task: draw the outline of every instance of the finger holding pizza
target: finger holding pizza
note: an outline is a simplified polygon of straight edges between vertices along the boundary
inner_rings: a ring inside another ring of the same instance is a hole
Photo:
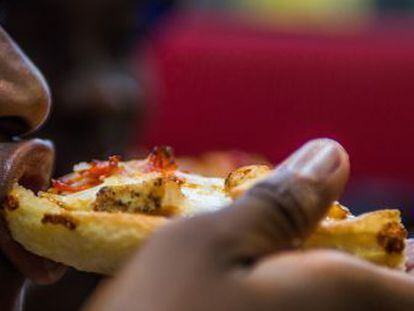
[[[349,172],[348,156],[341,146],[330,140],[316,140],[305,145],[265,179],[252,188],[228,208],[215,213],[207,214],[184,220],[175,221],[161,229],[151,238],[113,280],[108,281],[94,296],[86,310],[275,310],[365,310],[369,309],[394,310],[412,310],[414,303],[414,279],[403,272],[374,265],[341,252],[323,250],[295,251],[302,246],[319,224],[333,202],[338,199],[346,183]]]

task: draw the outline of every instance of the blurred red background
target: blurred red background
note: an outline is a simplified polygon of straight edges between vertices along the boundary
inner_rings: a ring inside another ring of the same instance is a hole
[[[414,133],[414,47],[412,21],[408,19],[379,18],[358,28],[342,32],[318,31],[290,31],[264,27],[230,14],[187,14],[168,19],[154,36],[147,51],[147,59],[151,69],[150,97],[153,103],[145,144],[149,147],[160,144],[173,145],[178,155],[195,155],[218,149],[234,149],[263,155],[276,163],[309,139],[320,137],[334,138],[343,144],[351,156],[352,174],[351,183],[343,201],[360,212],[381,207],[401,207],[407,220],[414,219],[414,198],[413,194],[414,176],[414,145],[411,141]]]
[[[414,49],[413,32],[407,27],[386,28],[383,24],[372,24],[357,32],[338,34],[325,34],[285,32],[252,26],[245,22],[237,22],[228,17],[196,15],[172,19],[154,39],[148,52],[156,83],[152,84],[151,94],[155,105],[150,129],[146,141],[147,145],[162,144],[172,145],[179,154],[197,154],[215,149],[238,149],[264,155],[276,163],[306,140],[317,137],[330,137],[339,140],[351,154],[353,177],[374,177],[414,183],[414,144],[410,143],[414,131]]]

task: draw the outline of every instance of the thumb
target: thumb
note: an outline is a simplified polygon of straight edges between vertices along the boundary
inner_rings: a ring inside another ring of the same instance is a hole
[[[190,219],[175,221],[156,232],[148,242],[112,283],[98,293],[94,305],[87,310],[117,309],[115,305],[128,302],[132,305],[138,304],[144,309],[164,309],[193,310],[201,307],[214,310],[226,304],[228,310],[256,308],[250,299],[251,295],[234,283],[234,278],[224,280],[221,274],[236,270],[242,265],[249,264],[269,253],[294,247],[312,231],[326,212],[330,204],[340,196],[349,175],[349,163],[347,154],[339,144],[331,140],[313,140],[297,151],[272,173],[267,179],[250,190],[239,200],[227,208],[215,213],[201,215]],[[168,295],[158,295],[160,284],[169,288]],[[120,287],[124,290],[114,299],[111,293],[119,291]],[[237,303],[237,307],[231,307],[233,302]],[[190,295],[197,292],[204,295]]]
[[[272,252],[297,247],[313,230],[324,215],[331,204],[338,199],[343,190],[349,175],[349,160],[346,151],[336,141],[325,139],[319,139],[307,143],[284,162],[264,181],[255,186],[229,208],[212,215],[218,233],[218,239],[221,243],[216,244],[222,246],[232,261],[254,259]]]

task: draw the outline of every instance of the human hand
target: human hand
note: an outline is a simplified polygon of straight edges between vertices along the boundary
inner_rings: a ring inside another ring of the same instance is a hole
[[[348,178],[349,170],[348,156],[341,146],[331,140],[317,140],[308,143],[277,168],[269,178],[252,189],[241,199],[220,212],[200,216],[187,220],[178,220],[158,231],[115,278],[106,282],[87,305],[86,310],[301,310],[396,310],[412,310],[414,306],[414,279],[405,273],[377,266],[336,251],[317,250],[313,251],[295,251],[318,224],[333,201],[338,199]]]

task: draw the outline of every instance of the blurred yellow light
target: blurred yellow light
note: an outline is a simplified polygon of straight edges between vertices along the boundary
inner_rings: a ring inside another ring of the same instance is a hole
[[[352,14],[367,10],[372,7],[373,1],[371,0],[253,0],[240,0],[245,7],[268,11],[271,10],[281,13],[303,13],[320,15],[333,14]]]
[[[346,24],[351,27],[355,26],[358,27],[366,22],[371,15],[373,4],[373,0],[253,0],[232,0],[244,9],[244,11],[266,23],[270,23],[283,26],[301,26],[306,25],[319,27],[329,25],[333,26]]]

